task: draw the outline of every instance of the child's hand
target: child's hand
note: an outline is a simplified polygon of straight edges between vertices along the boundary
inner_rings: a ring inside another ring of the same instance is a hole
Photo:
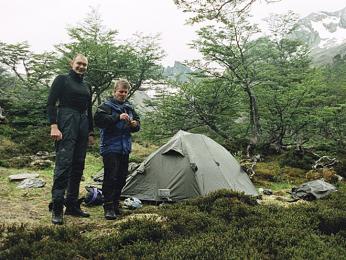
[[[122,115],[121,113],[119,117],[120,119],[121,120],[130,121],[130,118],[128,114],[126,113],[122,113]]]
[[[135,120],[131,120],[130,123],[130,127],[134,128],[138,126],[138,122]]]

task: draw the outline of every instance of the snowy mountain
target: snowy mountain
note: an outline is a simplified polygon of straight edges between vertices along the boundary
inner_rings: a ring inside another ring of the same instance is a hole
[[[312,48],[312,52],[311,52],[314,63],[322,64],[331,62],[333,57],[338,54],[345,55],[346,53],[346,6],[344,9],[333,12],[328,12],[322,11],[317,13],[313,13],[301,19],[298,24],[298,28],[294,35],[298,39],[302,40]]]

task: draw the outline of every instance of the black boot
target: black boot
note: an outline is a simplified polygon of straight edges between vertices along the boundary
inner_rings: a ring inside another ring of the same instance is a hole
[[[78,201],[74,200],[73,201],[69,200],[66,200],[65,205],[66,206],[65,215],[69,215],[73,216],[86,218],[90,216],[90,214],[86,212],[81,210],[80,203],[81,205],[82,200]]]
[[[117,217],[114,210],[114,206],[112,202],[107,202],[109,203],[104,203],[103,207],[104,209],[104,215],[105,219],[109,220],[113,220],[117,218]]]
[[[115,201],[114,204],[114,211],[116,215],[121,215],[120,208],[120,204],[119,200],[117,201]]]
[[[61,202],[62,203],[57,202],[53,202],[52,207],[52,222],[53,224],[62,225],[63,223],[63,203]]]

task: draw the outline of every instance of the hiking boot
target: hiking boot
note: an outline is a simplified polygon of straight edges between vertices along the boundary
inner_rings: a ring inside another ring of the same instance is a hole
[[[106,203],[108,204],[104,204],[103,209],[104,207],[104,215],[105,219],[109,220],[113,220],[117,218],[117,216],[115,212],[113,203]]]
[[[62,225],[63,223],[63,203],[53,203],[52,206],[52,222],[53,224]]]
[[[90,217],[90,215],[89,213],[82,210],[80,206],[80,205],[82,201],[66,201],[65,206],[66,206],[65,215],[69,215],[72,216],[85,218]]]
[[[117,202],[114,202],[114,211],[116,215],[121,215],[119,203],[119,201],[115,201]]]

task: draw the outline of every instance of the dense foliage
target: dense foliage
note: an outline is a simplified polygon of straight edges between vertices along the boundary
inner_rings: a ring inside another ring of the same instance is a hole
[[[203,25],[198,33],[200,37],[192,44],[203,56],[203,60],[189,63],[194,69],[187,82],[171,82],[176,88],[176,95],[161,95],[153,104],[157,110],[147,120],[146,136],[153,137],[152,140],[158,140],[162,137],[170,136],[180,129],[196,132],[203,132],[216,138],[233,152],[242,152],[248,155],[258,152],[262,154],[279,153],[292,147],[308,147],[327,154],[339,154],[341,158],[345,151],[344,135],[346,135],[345,96],[345,77],[343,72],[346,62],[345,57],[336,56],[333,63],[326,66],[313,67],[309,55],[309,48],[303,43],[290,37],[290,33],[295,31],[295,15],[291,13],[273,16],[268,21],[272,35],[258,38],[253,37],[259,29],[249,23],[245,13],[235,18],[224,19],[214,18],[215,24]]]
[[[89,63],[86,80],[91,83],[93,96],[93,104],[97,105],[111,94],[114,80],[121,78],[127,79],[132,86],[130,95],[140,88],[145,80],[160,80],[163,69],[159,63],[164,54],[163,50],[158,46],[159,37],[155,36],[135,35],[132,39],[127,41],[118,39],[116,30],[109,30],[104,27],[98,12],[93,9],[83,22],[67,29],[71,42],[59,44],[54,52],[46,52],[39,54],[32,52],[26,42],[14,44],[0,43],[0,106],[4,111],[5,121],[0,123],[0,165],[6,166],[7,164],[1,161],[16,156],[35,153],[42,150],[49,151],[53,150],[53,142],[50,142],[46,111],[46,103],[50,85],[55,76],[59,73],[67,73],[70,66],[69,62],[78,52],[87,56]]]
[[[180,129],[208,134],[234,153],[242,153],[247,155],[281,153],[286,149],[308,147],[322,154],[338,154],[340,158],[345,153],[346,117],[346,81],[344,73],[346,65],[346,58],[340,55],[335,57],[333,63],[322,67],[313,67],[310,60],[308,46],[292,38],[291,34],[295,29],[295,14],[273,15],[267,22],[272,33],[267,36],[257,37],[260,28],[250,23],[245,9],[239,8],[240,13],[227,12],[237,7],[238,1],[175,1],[178,6],[196,15],[192,23],[200,23],[197,39],[192,43],[193,47],[201,53],[204,59],[187,64],[193,72],[176,81],[170,77],[166,81],[167,88],[161,88],[150,104],[151,109],[149,115],[142,115],[143,130],[139,139],[159,143],[170,137]],[[52,145],[41,135],[46,130],[45,105],[51,80],[58,73],[65,73],[68,69],[68,61],[77,53],[82,52],[89,57],[88,81],[92,83],[93,101],[96,107],[110,92],[113,80],[120,77],[129,79],[132,86],[131,95],[140,88],[145,81],[162,82],[162,69],[159,64],[164,52],[158,45],[158,38],[139,35],[128,41],[122,41],[117,38],[117,31],[107,29],[102,25],[102,21],[96,10],[92,11],[83,22],[67,30],[72,41],[58,45],[55,52],[38,54],[32,53],[26,43],[10,44],[0,43],[0,95],[0,106],[4,108],[8,121],[8,125],[0,125],[2,142],[8,146],[0,149],[3,158],[19,151],[36,152],[41,149],[50,149]],[[32,146],[19,136],[41,136]],[[240,1],[245,7],[253,1]],[[211,12],[203,11],[202,5]],[[13,149],[12,144],[21,146]]]

